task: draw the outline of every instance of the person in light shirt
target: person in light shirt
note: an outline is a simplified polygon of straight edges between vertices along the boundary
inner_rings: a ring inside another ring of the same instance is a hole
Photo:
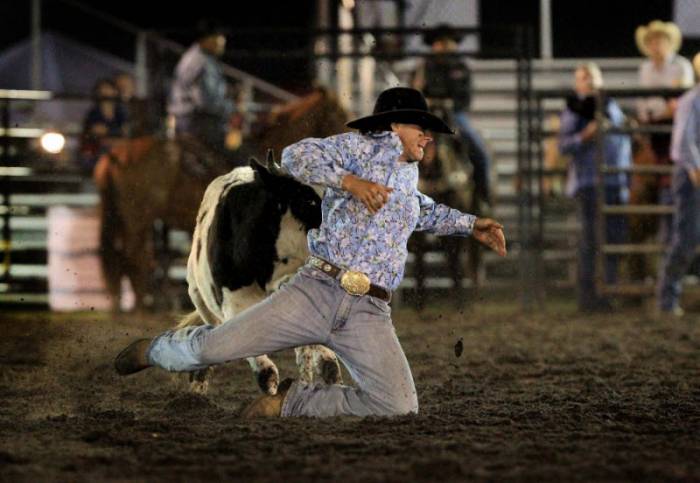
[[[644,26],[638,27],[635,34],[636,43],[641,53],[648,58],[639,66],[639,83],[641,87],[674,88],[687,88],[693,85],[693,69],[689,61],[678,54],[682,38],[679,28],[674,23],[655,20]],[[638,118],[643,122],[672,121],[675,104],[674,100],[657,97],[638,100]]]
[[[226,46],[225,29],[216,22],[209,20],[201,20],[197,25],[198,39],[181,57],[175,69],[173,84],[167,108],[168,114],[175,119],[175,129],[178,136],[200,142],[214,153],[227,158],[225,139],[230,118],[234,111],[234,103],[228,95],[227,84],[219,58],[224,54]]]
[[[700,83],[679,98],[673,125],[671,148],[671,154],[674,164],[674,170],[672,188],[675,211],[672,228],[671,244],[659,273],[657,288],[657,308],[660,315],[683,316],[683,310],[679,304],[682,291],[682,280],[694,258],[695,250],[699,240],[700,224]],[[700,74],[700,54],[697,54],[693,63],[696,73]]]
[[[648,24],[638,27],[635,33],[635,39],[640,52],[647,58],[639,67],[639,86],[650,88],[689,88],[693,83],[693,70],[689,61],[678,54],[682,39],[680,30],[674,23],[655,20]],[[637,100],[637,115],[640,122],[650,126],[671,126],[677,102],[677,98],[648,97]],[[670,165],[670,153],[671,137],[669,133],[651,133],[647,141],[656,165]],[[671,175],[658,176],[658,184],[647,197],[638,202],[672,205],[671,184]],[[662,243],[669,243],[672,215],[658,216],[658,237]],[[633,242],[641,242],[647,233],[639,233],[644,228],[633,223]],[[644,271],[639,267],[638,272]]]
[[[438,203],[417,190],[418,166],[427,144],[432,141],[426,132],[453,133],[444,121],[430,113],[421,91],[400,87],[381,92],[372,115],[351,121],[347,126],[360,130],[323,139],[307,138],[283,149],[282,168],[301,183],[324,186],[321,226],[308,232],[309,260],[293,278],[268,298],[217,327],[207,325],[165,332],[154,339],[135,340],[115,358],[115,368],[121,376],[155,366],[174,371],[192,371],[241,358],[309,344],[323,344],[336,352],[355,380],[356,386],[331,385],[280,384],[277,395],[263,395],[244,411],[244,417],[296,416],[377,415],[388,416],[418,412],[418,398],[408,362],[394,330],[388,300],[403,278],[408,239],[413,231],[423,230],[439,235],[472,236],[502,256],[507,254],[502,226],[494,220],[472,216]]]
[[[574,74],[574,93],[566,98],[567,108],[561,113],[560,124],[559,147],[562,154],[571,155],[567,184],[567,193],[577,199],[582,230],[579,241],[578,288],[577,293],[579,310],[583,312],[595,312],[611,310],[610,302],[598,292],[595,282],[596,247],[606,244],[622,243],[626,240],[627,232],[626,219],[622,215],[605,215],[604,239],[599,241],[596,231],[596,221],[601,218],[597,204],[598,190],[601,190],[606,205],[626,204],[629,196],[627,174],[619,172],[599,176],[597,167],[598,149],[596,137],[601,121],[613,127],[621,127],[625,121],[624,114],[616,102],[600,93],[603,83],[602,73],[597,65],[589,62],[578,65]],[[602,141],[603,164],[608,167],[627,168],[631,161],[631,146],[628,134],[604,134]],[[607,255],[604,264],[604,280],[609,284],[616,283],[618,270],[618,256]],[[601,111],[603,120],[595,119],[597,109]]]

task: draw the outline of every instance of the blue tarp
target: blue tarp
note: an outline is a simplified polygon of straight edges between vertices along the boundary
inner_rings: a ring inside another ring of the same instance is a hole
[[[41,37],[42,72],[41,81],[41,89],[59,93],[76,94],[90,96],[94,83],[101,78],[110,78],[119,72],[134,72],[133,64],[115,56],[67,38],[55,32],[44,32]],[[89,101],[51,101],[37,103],[31,111],[22,110],[13,112],[13,123],[40,125],[65,131],[78,129],[89,106]],[[32,89],[32,44],[30,38],[0,52],[0,89]]]
[[[53,32],[46,32],[41,35],[42,81],[41,89],[59,93],[90,94],[93,85],[99,78],[112,76],[120,71],[133,72],[133,64],[110,54],[72,40]],[[32,89],[32,44],[30,38],[11,47],[0,53],[0,88],[13,89]]]

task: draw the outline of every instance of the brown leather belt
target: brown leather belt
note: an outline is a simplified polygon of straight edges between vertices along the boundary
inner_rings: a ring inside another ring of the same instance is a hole
[[[361,272],[351,271],[343,269],[325,260],[315,256],[310,256],[308,262],[312,267],[336,279],[340,279],[340,285],[349,293],[356,296],[367,295],[378,298],[386,302],[390,302],[392,293],[377,285],[371,284],[369,277],[365,274]]]

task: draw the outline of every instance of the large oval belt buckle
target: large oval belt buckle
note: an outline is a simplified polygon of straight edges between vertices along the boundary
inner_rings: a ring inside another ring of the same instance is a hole
[[[346,292],[352,295],[359,296],[365,295],[370,290],[370,280],[368,276],[361,272],[351,271],[346,271],[342,276],[340,282],[341,286],[346,290]]]

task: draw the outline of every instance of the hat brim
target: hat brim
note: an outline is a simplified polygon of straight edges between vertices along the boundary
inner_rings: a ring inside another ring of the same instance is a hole
[[[444,32],[427,32],[422,36],[422,40],[425,45],[430,46],[438,40],[445,39],[454,40],[458,45],[464,39],[464,35],[454,33]]]
[[[442,120],[438,117],[430,113],[420,110],[405,109],[401,110],[388,111],[364,117],[348,122],[345,126],[363,131],[370,131],[374,128],[393,122],[408,124],[415,124],[433,132],[448,134],[454,134],[454,131]]]

